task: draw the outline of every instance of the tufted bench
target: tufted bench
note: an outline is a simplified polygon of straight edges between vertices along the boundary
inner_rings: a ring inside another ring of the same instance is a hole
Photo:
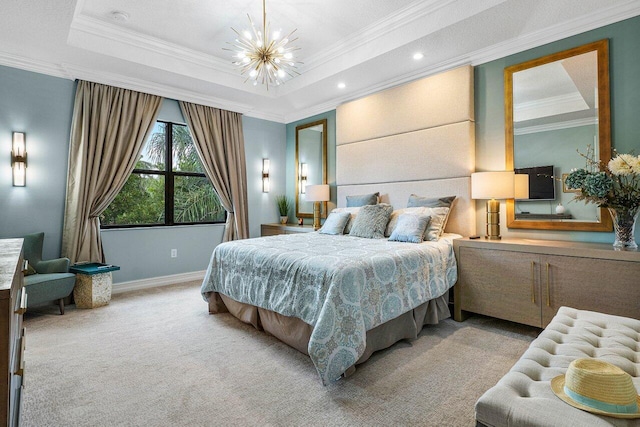
[[[476,403],[476,419],[479,426],[560,426],[564,427],[607,426],[640,426],[640,419],[620,419],[594,415],[572,407],[555,396],[550,387],[550,379],[565,373],[570,362],[577,358],[588,357],[596,358],[615,364],[632,376],[636,389],[640,390],[640,320],[575,309],[561,306],[557,314],[506,375],[492,388],[485,393]]]

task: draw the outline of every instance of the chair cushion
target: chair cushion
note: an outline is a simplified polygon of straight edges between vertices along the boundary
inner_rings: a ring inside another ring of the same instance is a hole
[[[74,273],[53,273],[51,274],[36,274],[25,277],[24,282],[27,294],[27,305],[31,306],[42,302],[55,300],[69,296],[73,290],[76,278]]]

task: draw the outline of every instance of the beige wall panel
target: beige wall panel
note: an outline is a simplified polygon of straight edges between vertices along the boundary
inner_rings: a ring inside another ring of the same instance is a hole
[[[382,182],[411,181],[468,176],[474,171],[475,148],[474,139],[474,122],[465,122],[349,144],[338,146],[336,150],[336,181],[338,185],[363,184]]]
[[[366,140],[470,120],[474,120],[473,83],[473,67],[465,66],[382,91],[337,107],[337,145]]]
[[[351,185],[337,186],[337,202],[339,207],[346,207],[346,196],[380,192],[381,202],[390,204],[396,209],[405,208],[410,195],[415,194],[426,197],[441,197],[454,195],[458,196],[449,218],[445,231],[467,236],[476,234],[475,203],[470,197],[470,177],[464,177],[459,178],[404,182],[385,183],[362,185]]]

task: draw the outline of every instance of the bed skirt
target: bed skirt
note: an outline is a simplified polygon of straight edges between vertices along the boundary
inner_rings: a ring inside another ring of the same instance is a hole
[[[225,295],[213,292],[209,296],[209,313],[214,314],[228,312],[243,322],[249,324],[274,336],[286,344],[307,355],[307,350],[313,327],[297,318],[283,315],[272,311],[236,301]],[[450,317],[450,311],[448,305],[448,292],[437,298],[427,301],[414,309],[399,316],[366,332],[366,347],[364,352],[355,365],[365,362],[375,351],[384,349],[403,339],[416,339],[423,326],[429,324],[436,324],[440,321]],[[345,377],[355,373],[355,366],[351,366],[345,373]]]

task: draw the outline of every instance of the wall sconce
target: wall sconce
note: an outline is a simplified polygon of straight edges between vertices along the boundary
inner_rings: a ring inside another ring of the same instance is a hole
[[[305,194],[307,184],[308,172],[308,167],[307,163],[300,163],[300,192],[301,194]]]
[[[13,175],[13,186],[20,187],[26,186],[26,170],[27,164],[26,141],[25,133],[21,132],[13,132],[13,138],[11,156],[11,163]]]
[[[262,190],[263,192],[268,193],[270,189],[270,179],[269,174],[270,164],[270,160],[267,158],[263,158],[262,163]]]

